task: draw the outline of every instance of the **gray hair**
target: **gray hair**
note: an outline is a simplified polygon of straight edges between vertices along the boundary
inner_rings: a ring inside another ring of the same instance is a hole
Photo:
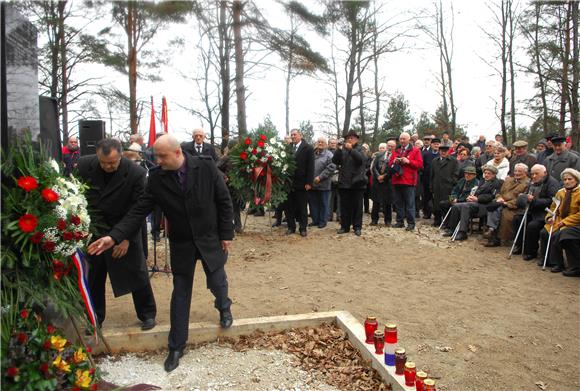
[[[387,148],[387,143],[380,143],[378,147],[380,149],[381,147],[386,148]]]
[[[531,171],[537,170],[541,170],[542,171],[540,172],[547,173],[547,169],[544,165],[540,164],[534,164],[531,169]]]
[[[528,165],[527,165],[523,163],[517,163],[514,167],[514,171],[519,168],[521,168],[525,171],[528,172],[529,168]]]

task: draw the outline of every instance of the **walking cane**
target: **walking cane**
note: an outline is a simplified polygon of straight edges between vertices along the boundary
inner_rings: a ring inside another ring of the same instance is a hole
[[[461,222],[460,221],[457,225],[451,238],[451,241],[455,241],[457,234],[458,234]]]
[[[440,230],[443,226],[445,222],[451,211],[451,207],[450,207],[447,212],[442,221],[441,226],[440,224],[439,228]]]
[[[547,208],[547,212],[552,214],[552,222],[550,226],[550,230],[547,244],[545,252],[544,260],[542,270],[545,270],[548,256],[549,252],[549,248],[553,231],[553,228],[557,211],[558,208],[560,204],[560,200],[554,197],[555,209],[552,211]]]
[[[524,229],[523,234],[522,247],[524,246],[525,242],[525,229],[527,218],[527,214],[530,205],[528,204],[525,209],[523,217],[513,242],[511,249],[508,256],[508,259],[511,259],[511,257],[515,248],[517,241],[518,238],[523,227]]]

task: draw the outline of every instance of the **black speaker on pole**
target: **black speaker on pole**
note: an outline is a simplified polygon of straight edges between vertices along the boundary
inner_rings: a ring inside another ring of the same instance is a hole
[[[101,140],[105,138],[105,121],[97,120],[79,120],[79,138],[80,150],[81,156],[91,155],[96,153],[96,144]]]

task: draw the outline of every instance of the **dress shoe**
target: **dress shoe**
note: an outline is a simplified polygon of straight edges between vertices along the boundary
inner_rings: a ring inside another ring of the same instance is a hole
[[[467,234],[465,232],[459,231],[456,236],[455,239],[457,241],[462,241],[467,240]]]
[[[146,319],[146,320],[142,322],[141,329],[142,330],[144,331],[153,329],[156,325],[156,321],[155,318],[149,318],[151,319]]]
[[[359,229],[355,229],[354,232],[355,235],[357,236],[361,236],[361,230]]]
[[[350,231],[342,228],[341,227],[338,231],[337,229],[337,234],[344,234]]]
[[[490,228],[484,232],[483,237],[486,239],[492,238],[494,234],[495,230],[491,228]]]
[[[300,230],[300,236],[303,237],[307,237],[307,231],[305,230]]]
[[[571,271],[566,270],[564,272],[563,270],[563,275],[567,277],[580,277],[580,270],[569,270]]]
[[[256,211],[254,214],[254,216],[259,217],[265,216],[265,212],[263,210],[258,210],[260,211]]]
[[[167,357],[164,363],[164,368],[166,372],[170,372],[177,368],[179,364],[179,359],[184,356],[183,355],[183,350],[174,350],[170,349]]]
[[[563,268],[561,266],[557,265],[551,268],[551,270],[552,273],[558,273],[563,271]]]
[[[325,223],[321,224],[319,224],[318,227],[320,229],[322,229],[326,227],[328,225]]]
[[[512,253],[513,254],[517,255],[521,255],[522,253],[522,247],[518,245],[517,244],[514,248],[514,249]]]
[[[317,222],[312,222],[308,224],[309,227],[318,226],[319,223]]]
[[[220,311],[220,326],[225,329],[226,329],[232,326],[233,321],[233,317],[230,309],[226,310]]]
[[[272,228],[278,227],[281,226],[281,221],[277,221],[272,224]]]
[[[406,228],[406,231],[413,231],[415,229],[415,225],[410,225],[412,224],[408,225]]]
[[[502,244],[501,243],[499,239],[491,239],[483,245],[485,246],[483,247],[498,247]]]
[[[442,235],[444,237],[449,237],[453,236],[453,231],[449,229],[446,229]]]
[[[373,221],[368,225],[373,226],[377,226],[378,224],[378,222],[374,221]]]
[[[285,235],[291,235],[295,233],[295,230],[292,230],[288,229],[285,233]]]
[[[393,228],[402,228],[406,227],[403,225],[405,224],[401,222],[397,222],[397,223],[393,225]]]
[[[441,224],[441,220],[435,220],[432,225],[434,227],[439,227]]]
[[[534,255],[524,254],[523,256],[523,260],[526,261],[530,261],[536,258]]]

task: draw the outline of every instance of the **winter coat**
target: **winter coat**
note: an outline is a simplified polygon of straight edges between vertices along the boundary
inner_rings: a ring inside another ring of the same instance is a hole
[[[420,150],[418,148],[414,147],[409,144],[406,148],[399,147],[394,150],[389,162],[389,166],[393,167],[395,159],[405,157],[409,160],[409,164],[399,164],[401,169],[401,173],[394,172],[392,178],[392,184],[396,186],[397,185],[416,186],[418,182],[418,171],[423,168],[423,162]]]
[[[555,153],[551,154],[545,161],[545,165],[547,169],[549,175],[558,180],[562,184],[560,174],[567,168],[572,168],[580,171],[580,158],[576,155],[568,151],[563,151],[559,156]]]
[[[522,156],[521,157],[514,154],[510,160],[510,164],[509,175],[513,177],[514,168],[516,164],[521,163],[526,164],[528,167],[528,173],[531,172],[531,167],[537,163],[537,159],[532,155],[528,153]]]
[[[509,161],[508,159],[504,157],[502,161],[497,165],[495,163],[493,159],[492,159],[485,164],[488,165],[492,165],[498,169],[498,174],[497,172],[496,176],[498,179],[505,180],[508,175],[509,171]]]
[[[320,181],[319,184],[313,183],[313,190],[331,190],[331,181],[330,179],[336,168],[336,165],[332,161],[333,153],[327,149],[321,150],[315,150],[314,157],[314,178],[319,177]]]
[[[433,208],[435,212],[439,212],[439,207],[440,201],[447,201],[457,180],[457,161],[454,157],[448,156],[444,158],[439,157],[433,160],[431,169],[430,184],[433,195]]]
[[[528,214],[531,219],[535,219],[543,220],[546,213],[545,208],[550,206],[553,198],[561,187],[558,181],[547,174],[546,176],[540,183],[536,184],[531,182],[526,193],[534,195],[534,199],[529,204]],[[523,204],[526,205],[527,201]]]
[[[461,178],[454,187],[451,193],[451,196],[457,203],[466,202],[467,198],[471,193],[471,191],[478,183],[478,179],[474,178],[470,181],[466,181],[466,178]]]
[[[566,218],[562,219],[561,214],[561,210],[562,204],[567,190],[563,188],[558,191],[555,197],[560,200],[560,205],[556,213],[556,217],[554,221],[554,231],[556,231],[558,223],[563,222],[565,226],[560,229],[564,230],[568,227],[576,227],[580,226],[580,186],[575,186],[577,187],[572,190],[572,194],[569,212]],[[550,224],[547,223],[544,228],[549,232],[550,230]],[[556,204],[552,203],[549,210],[554,210]],[[546,216],[547,219],[550,216]]]
[[[391,172],[389,166],[389,162],[392,152],[382,152],[377,155],[371,166],[373,181],[373,185],[371,191],[371,199],[375,202],[388,204],[392,204],[393,195],[392,195]],[[380,175],[384,175],[383,182],[379,182],[378,178]]]
[[[356,143],[351,150],[347,150],[346,148],[338,149],[333,156],[332,162],[339,167],[339,178],[338,189],[365,189],[367,184],[366,172],[366,167],[367,157],[363,150],[361,145]]]

